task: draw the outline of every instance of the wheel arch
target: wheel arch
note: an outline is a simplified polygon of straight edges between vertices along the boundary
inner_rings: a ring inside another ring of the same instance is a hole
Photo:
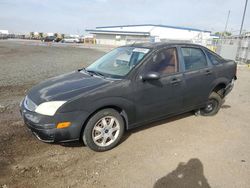
[[[82,136],[82,135],[87,123],[88,123],[89,119],[99,111],[101,110],[110,108],[115,110],[120,113],[121,116],[124,122],[125,128],[124,126],[125,130],[128,130],[128,116],[125,110],[117,105],[106,105],[101,107],[100,107],[95,110],[91,113],[90,114],[86,119],[83,124],[81,129],[81,133],[80,136]]]
[[[218,79],[213,82],[209,95],[213,92],[217,92],[221,90],[222,89],[226,88],[227,84],[228,84],[228,80],[225,78],[220,78],[222,79]],[[222,94],[218,93],[219,95],[223,95],[222,93],[220,93]]]
[[[225,88],[226,86],[226,84],[224,83],[220,83],[218,84],[213,88],[212,92],[215,91],[213,92],[218,92],[220,90]]]

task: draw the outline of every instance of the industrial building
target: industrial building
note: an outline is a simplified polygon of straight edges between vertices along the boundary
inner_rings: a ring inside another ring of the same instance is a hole
[[[7,30],[0,30],[0,34],[3,34],[8,35],[9,33],[9,31]]]
[[[130,44],[136,42],[166,42],[170,41],[173,42],[177,41],[186,42],[190,42],[207,46],[211,39],[212,39],[210,31],[203,30],[191,28],[182,27],[178,27],[165,25],[144,24],[142,25],[129,25],[113,26],[97,27],[94,29],[87,29],[86,31],[90,33],[95,35],[97,44],[114,45],[123,45]]]
[[[9,31],[7,30],[0,30],[0,39],[7,39],[8,35],[9,35]]]

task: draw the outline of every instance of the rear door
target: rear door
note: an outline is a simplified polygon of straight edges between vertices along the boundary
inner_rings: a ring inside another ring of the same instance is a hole
[[[181,58],[182,63],[184,71],[185,86],[185,90],[184,94],[183,103],[184,108],[191,108],[197,106],[199,106],[205,104],[208,98],[208,96],[211,90],[211,85],[213,81],[215,78],[215,74],[214,74],[212,65],[207,60],[207,58],[203,50],[198,47],[182,46],[178,49],[180,50]]]

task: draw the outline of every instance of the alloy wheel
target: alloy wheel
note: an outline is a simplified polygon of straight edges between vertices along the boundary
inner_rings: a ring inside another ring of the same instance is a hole
[[[106,116],[97,121],[97,122],[94,126],[93,130],[92,131],[92,136],[93,142],[97,145],[101,147],[105,147],[108,146],[114,142],[117,138],[119,134],[120,130],[120,125],[118,121],[115,117],[111,116]]]

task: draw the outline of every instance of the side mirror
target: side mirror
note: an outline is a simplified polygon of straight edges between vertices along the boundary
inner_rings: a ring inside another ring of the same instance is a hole
[[[155,80],[159,80],[160,78],[160,74],[156,72],[149,72],[147,73],[142,75],[141,78],[143,81]]]

